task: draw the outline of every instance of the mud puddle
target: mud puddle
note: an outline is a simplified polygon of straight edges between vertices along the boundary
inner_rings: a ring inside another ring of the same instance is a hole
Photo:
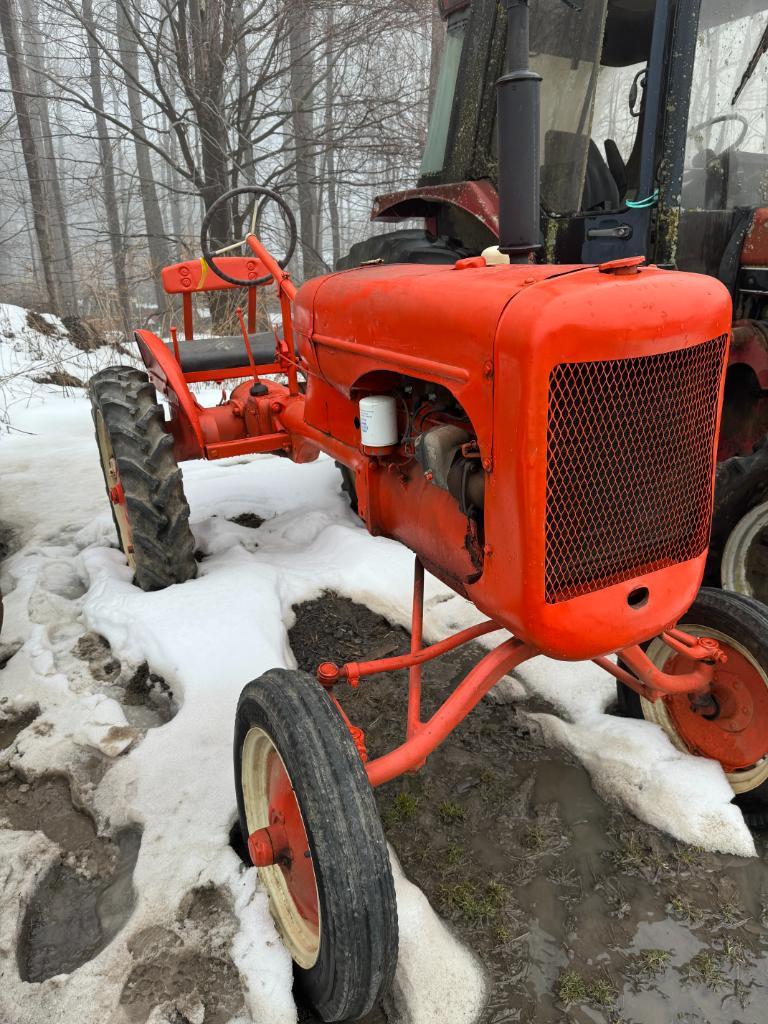
[[[605,802],[593,790],[587,773],[568,753],[544,746],[527,726],[516,705],[485,700],[416,774],[396,780],[376,792],[388,838],[406,871],[465,943],[477,952],[488,972],[489,1000],[482,1021],[487,1024],[570,1022],[621,1024],[764,1024],[768,991],[768,842],[758,836],[759,858],[747,860],[711,854],[681,844],[643,824],[622,808]],[[319,661],[380,657],[407,649],[409,636],[369,610],[331,593],[295,609],[297,620],[289,640],[300,667],[311,672]],[[338,695],[354,723],[363,727],[372,756],[402,742],[407,674],[380,675]],[[424,667],[426,713],[446,696],[481,653],[467,648]],[[385,1019],[378,1010],[368,1024]]]
[[[10,747],[14,742],[19,734],[33,722],[39,716],[39,709],[36,705],[19,712],[6,712],[2,706],[3,701],[0,701],[0,750]],[[2,700],[7,701],[7,697]]]
[[[118,832],[113,839],[98,835],[93,821],[87,813],[74,806],[68,780],[60,776],[46,777],[28,782],[13,772],[6,772],[0,785],[0,826],[18,831],[42,831],[61,851],[61,857],[42,879],[25,913],[18,949],[18,967],[23,981],[39,982],[60,973],[69,973],[98,954],[122,928],[133,910],[135,899],[132,879],[141,841],[140,830],[129,828]]]

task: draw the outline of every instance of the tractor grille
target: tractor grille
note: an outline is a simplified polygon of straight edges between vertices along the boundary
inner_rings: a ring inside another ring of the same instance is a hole
[[[557,364],[549,379],[545,593],[547,604],[570,599],[702,554],[709,539],[712,499],[712,474],[719,388],[727,342],[727,335],[686,349],[636,358]]]

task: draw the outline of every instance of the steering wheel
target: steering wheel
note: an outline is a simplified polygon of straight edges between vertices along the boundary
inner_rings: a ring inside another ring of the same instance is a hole
[[[687,133],[687,138],[693,138],[696,133],[715,126],[719,124],[731,121],[737,121],[741,126],[741,131],[736,141],[729,146],[727,146],[713,157],[714,160],[730,149],[737,150],[746,137],[749,129],[749,125],[747,121],[742,115],[734,113],[729,113],[712,118],[690,127]]]
[[[248,234],[254,233],[264,205],[267,201],[275,201],[285,218],[289,233],[289,242],[287,252],[278,262],[281,267],[285,267],[294,253],[297,240],[297,229],[295,217],[289,205],[279,194],[268,188],[261,186],[245,186],[229,191],[220,196],[208,209],[201,226],[200,245],[205,261],[219,277],[231,284],[243,287],[252,287],[265,284],[272,280],[271,274],[255,279],[239,279],[228,274],[217,265],[216,259],[228,253],[241,248],[246,242],[245,238],[212,251],[209,242],[209,230],[213,219],[220,210],[238,196],[249,195],[254,196],[253,209],[250,220]]]

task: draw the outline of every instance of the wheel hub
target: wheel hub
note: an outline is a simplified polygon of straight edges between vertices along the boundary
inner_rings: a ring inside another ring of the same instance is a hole
[[[726,663],[717,666],[707,702],[698,701],[689,694],[674,695],[664,698],[664,703],[682,741],[691,752],[718,760],[727,772],[738,771],[755,765],[768,754],[768,689],[762,676],[740,651],[719,641],[727,657]],[[679,674],[687,670],[686,659],[676,653],[667,661],[664,670],[673,674]]]

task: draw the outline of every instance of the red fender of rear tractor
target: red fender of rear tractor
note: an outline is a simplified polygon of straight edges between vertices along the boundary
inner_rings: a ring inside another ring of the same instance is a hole
[[[190,391],[179,364],[160,338],[148,330],[137,330],[135,336],[142,358],[154,386],[169,402],[171,409],[170,431],[174,438],[174,450],[177,460],[181,461],[204,457],[205,443],[201,421],[201,415],[204,411]]]
[[[718,447],[718,459],[722,460],[737,455],[748,455],[768,431],[768,398],[764,397],[768,389],[768,324],[754,320],[734,321],[728,365],[729,376],[726,381],[726,393],[723,422]],[[746,380],[752,375],[763,395],[756,393]],[[748,369],[746,378],[738,369]]]
[[[422,217],[428,220],[435,218],[438,206],[447,205],[458,207],[482,223],[494,236],[498,237],[498,218],[499,202],[497,190],[489,180],[461,182],[443,185],[418,187],[374,198],[371,220],[390,222]]]
[[[729,360],[729,366],[740,364],[748,366],[753,370],[762,390],[768,390],[768,324],[761,321],[750,320],[734,321]]]

